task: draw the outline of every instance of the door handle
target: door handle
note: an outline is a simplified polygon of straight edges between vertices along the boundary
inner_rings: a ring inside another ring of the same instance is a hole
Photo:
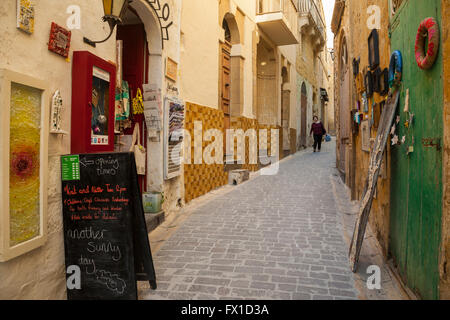
[[[425,138],[421,140],[424,147],[436,147],[437,151],[441,151],[441,138]]]

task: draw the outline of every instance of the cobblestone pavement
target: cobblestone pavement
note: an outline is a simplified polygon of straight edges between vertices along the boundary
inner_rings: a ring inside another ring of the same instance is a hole
[[[280,163],[280,172],[274,176],[259,176],[237,187],[233,191],[213,199],[197,209],[164,244],[154,257],[159,290],[140,289],[140,299],[210,300],[215,299],[275,299],[279,300],[336,299],[356,299],[358,295],[352,275],[348,266],[347,248],[342,235],[342,227],[336,209],[330,178],[335,172],[335,143],[326,143],[321,153],[302,152]]]

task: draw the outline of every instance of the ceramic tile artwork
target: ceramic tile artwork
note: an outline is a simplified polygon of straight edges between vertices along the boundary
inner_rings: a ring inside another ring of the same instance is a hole
[[[52,100],[51,119],[51,132],[56,133],[61,132],[62,129],[61,126],[62,121],[61,116],[63,104],[63,101],[59,90],[57,90],[54,95]]]
[[[17,0],[17,28],[31,35],[34,31],[34,22],[35,10],[33,1],[29,0]]]
[[[11,92],[10,131],[10,165],[9,190],[10,212],[10,245],[14,246],[34,238],[40,234],[40,177],[41,103],[42,91],[16,83],[11,83]]]
[[[48,49],[53,52],[66,58],[68,58],[70,49],[71,37],[71,31],[67,30],[53,22],[52,21],[48,45]]]
[[[185,157],[191,154],[190,164],[185,164],[184,169],[185,201],[188,202],[205,194],[228,183],[228,173],[224,171],[224,166],[219,164],[207,165],[205,163],[199,164],[194,164],[195,158],[195,154],[194,143],[191,143],[191,149],[190,153],[185,151]],[[218,110],[190,103],[186,103],[185,110],[185,127],[193,140],[196,135],[201,137],[202,133],[213,128],[219,128],[223,131],[223,112]],[[195,127],[195,121],[201,121],[203,125],[202,127],[203,131],[196,132]],[[203,140],[202,147],[207,147],[207,142]],[[186,159],[186,163],[190,161]]]

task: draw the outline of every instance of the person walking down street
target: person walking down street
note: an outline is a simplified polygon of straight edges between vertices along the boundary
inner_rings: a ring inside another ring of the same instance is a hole
[[[314,134],[314,144],[313,148],[315,153],[318,148],[318,152],[322,151],[321,150],[322,141],[323,137],[327,133],[323,124],[319,120],[317,116],[314,116],[313,121],[314,119],[314,123],[313,123],[311,128],[310,135]]]

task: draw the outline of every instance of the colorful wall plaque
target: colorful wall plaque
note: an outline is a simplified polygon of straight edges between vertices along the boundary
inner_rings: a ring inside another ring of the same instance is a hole
[[[0,201],[3,207],[0,213],[0,261],[6,261],[32,250],[44,244],[46,239],[47,189],[48,127],[48,112],[47,87],[45,82],[7,70],[0,69],[0,104],[5,107],[0,109],[0,150],[10,150],[0,155]]]
[[[166,77],[170,79],[170,80],[177,81],[178,65],[175,61],[169,58],[167,58],[166,61]]]
[[[49,50],[66,58],[68,58],[69,54],[71,37],[71,32],[56,24],[52,22],[48,47]]]
[[[34,24],[35,10],[33,1],[29,0],[17,0],[17,28],[31,35],[34,31]]]
[[[56,134],[60,133],[64,133],[65,134],[66,132],[62,130],[62,117],[63,101],[59,90],[57,90],[53,96],[52,100],[51,113],[51,125],[50,132]]]

